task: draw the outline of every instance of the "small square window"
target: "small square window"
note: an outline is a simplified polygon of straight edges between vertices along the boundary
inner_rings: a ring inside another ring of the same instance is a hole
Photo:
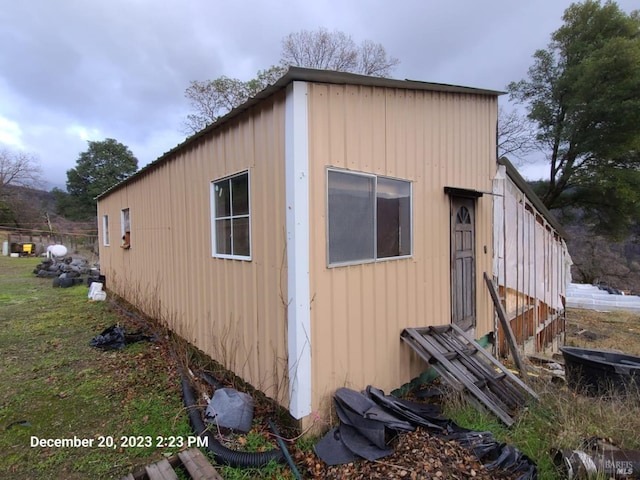
[[[251,236],[249,178],[249,172],[247,171],[236,175],[212,182],[211,190],[213,218],[212,231],[213,255],[217,257],[251,260]]]

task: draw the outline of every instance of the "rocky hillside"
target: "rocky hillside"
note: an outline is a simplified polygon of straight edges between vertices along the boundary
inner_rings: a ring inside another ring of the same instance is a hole
[[[614,242],[602,236],[592,234],[583,225],[568,225],[564,227],[568,234],[567,245],[574,264],[572,268],[572,278],[575,283],[599,283],[608,285],[627,293],[640,294],[640,241],[638,236],[635,232],[622,242]]]

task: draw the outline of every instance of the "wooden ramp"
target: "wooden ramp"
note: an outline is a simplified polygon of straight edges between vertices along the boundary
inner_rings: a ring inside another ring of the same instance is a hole
[[[538,399],[537,394],[526,385],[473,339],[453,323],[449,325],[404,329],[401,335],[402,340],[409,344],[418,355],[436,370],[447,383],[457,390],[463,392],[472,402],[481,404],[495,414],[508,426],[514,423],[512,415],[531,398]]]
[[[145,467],[145,471],[136,475],[130,474],[119,480],[178,480],[175,468],[181,465],[185,468],[192,479],[197,480],[223,480],[209,461],[197,448],[190,448],[190,449],[179,452],[177,457],[172,457],[169,459],[165,459]]]

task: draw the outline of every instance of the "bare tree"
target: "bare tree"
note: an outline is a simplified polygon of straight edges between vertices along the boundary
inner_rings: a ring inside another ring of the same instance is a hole
[[[34,155],[20,151],[14,151],[4,148],[0,149],[0,199],[9,195],[9,189],[6,187],[22,187],[35,188],[40,186],[42,181],[41,177],[42,171],[38,161]]]
[[[183,124],[183,134],[194,134],[214,122],[221,116],[243,103],[269,85],[274,83],[286,72],[286,68],[282,66],[273,66],[265,70],[258,71],[256,78],[245,82],[238,79],[223,76],[213,80],[201,81],[192,81],[185,92],[185,96],[189,101],[193,113],[189,114]]]
[[[521,159],[530,153],[539,149],[540,147],[536,137],[534,125],[529,120],[526,116],[522,116],[515,109],[508,112],[501,106],[498,113],[498,153],[499,157],[513,157]]]
[[[330,32],[325,29],[321,28],[315,31],[303,30],[287,35],[282,42],[282,51],[281,64],[286,65],[349,72],[384,77],[390,76],[392,70],[401,62],[396,58],[387,56],[386,51],[382,45],[368,40],[363,41],[358,47],[351,36],[339,31]]]
[[[400,62],[396,57],[387,57],[386,49],[381,45],[365,39],[360,46],[359,59],[359,66],[357,72],[366,75],[384,77],[389,77],[391,72]]]
[[[282,42],[282,52],[280,64],[258,72],[256,78],[245,82],[238,79],[222,76],[212,80],[192,81],[184,93],[189,102],[192,113],[188,115],[183,123],[183,133],[188,135],[196,133],[216,121],[223,115],[246,101],[271,84],[275,83],[287,70],[289,66],[293,66],[349,72],[381,77],[388,77],[393,69],[400,63],[398,59],[388,56],[384,46],[365,39],[358,47],[351,36],[339,31],[329,32],[324,28],[313,31],[304,30],[287,35]]]

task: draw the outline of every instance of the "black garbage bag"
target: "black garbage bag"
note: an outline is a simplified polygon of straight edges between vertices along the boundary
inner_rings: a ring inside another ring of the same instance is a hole
[[[96,336],[89,342],[90,346],[104,350],[118,350],[123,349],[126,345],[142,341],[153,341],[153,337],[137,332],[131,334],[127,334],[124,327],[118,325],[114,325],[109,327]]]
[[[90,346],[104,350],[117,350],[122,349],[126,346],[125,337],[125,328],[118,325],[114,325],[109,327],[96,336],[89,342]]]

